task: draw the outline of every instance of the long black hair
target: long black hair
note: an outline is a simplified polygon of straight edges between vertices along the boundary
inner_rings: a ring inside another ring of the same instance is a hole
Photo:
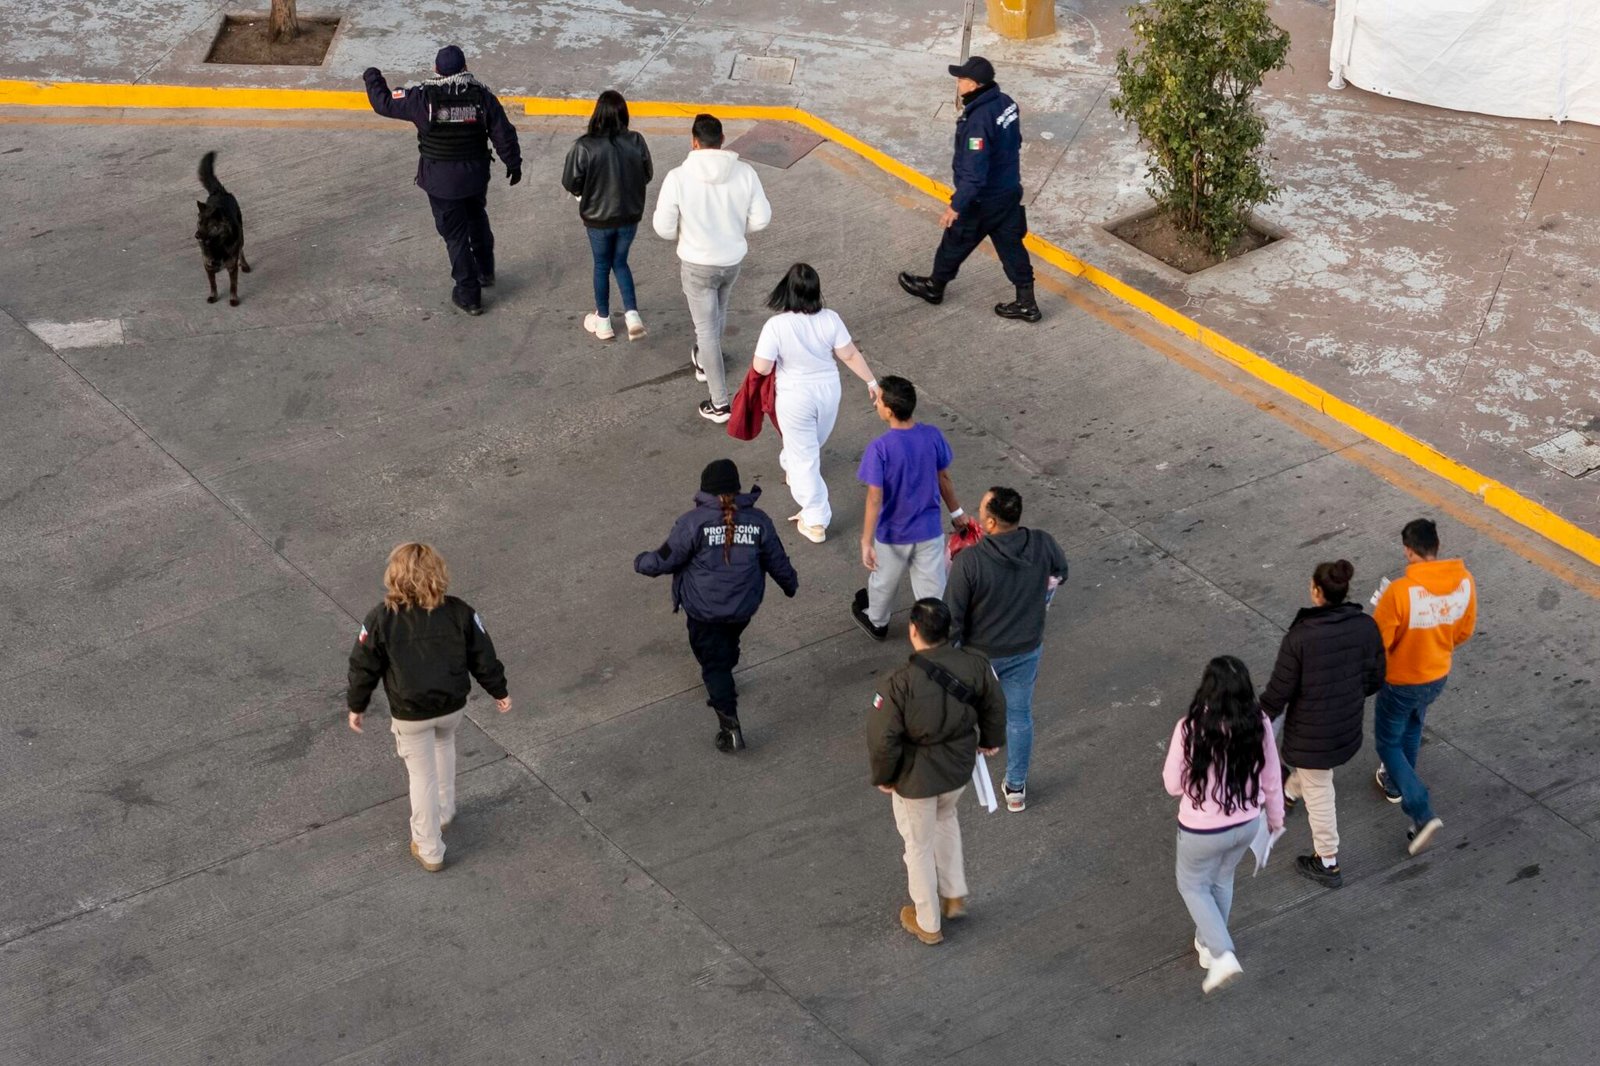
[[[1185,754],[1185,794],[1196,806],[1206,803],[1209,784],[1211,800],[1220,806],[1225,816],[1260,802],[1260,775],[1265,762],[1263,745],[1265,727],[1247,667],[1234,656],[1219,656],[1208,662],[1199,687],[1192,700],[1182,731]]]
[[[629,124],[629,115],[626,101],[620,93],[614,90],[605,90],[598,97],[588,125],[588,136],[609,137],[627,131]]]
[[[823,308],[819,276],[812,266],[801,261],[792,265],[772,291],[767,301],[768,308],[777,312],[796,312],[804,314],[816,314]]]

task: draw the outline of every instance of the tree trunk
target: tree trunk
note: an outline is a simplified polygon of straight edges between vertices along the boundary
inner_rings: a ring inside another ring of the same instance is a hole
[[[296,0],[272,0],[269,19],[269,39],[275,43],[283,43],[292,40],[300,34],[296,12]]]

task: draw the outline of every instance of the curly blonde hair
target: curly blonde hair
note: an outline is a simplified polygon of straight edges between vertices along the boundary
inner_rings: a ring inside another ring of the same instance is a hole
[[[383,579],[386,593],[384,602],[389,609],[396,611],[408,607],[418,607],[430,611],[442,603],[449,585],[449,573],[443,557],[429,544],[414,542],[407,542],[399,545],[390,553]]]

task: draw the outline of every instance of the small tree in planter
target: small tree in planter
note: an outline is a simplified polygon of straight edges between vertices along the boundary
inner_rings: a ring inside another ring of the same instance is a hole
[[[285,43],[297,37],[300,31],[296,11],[296,0],[271,0],[269,19],[269,40],[274,43]]]
[[[1149,152],[1150,193],[1182,232],[1222,259],[1244,230],[1249,210],[1272,199],[1278,190],[1267,178],[1261,151],[1266,127],[1251,101],[1265,74],[1285,66],[1290,35],[1269,18],[1267,0],[1150,0],[1127,10],[1140,51],[1118,50],[1116,70],[1119,91],[1110,104],[1118,115],[1133,122]]]

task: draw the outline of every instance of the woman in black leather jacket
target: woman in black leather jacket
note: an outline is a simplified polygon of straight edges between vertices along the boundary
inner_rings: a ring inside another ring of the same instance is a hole
[[[562,179],[563,188],[579,200],[579,213],[588,234],[594,265],[595,311],[585,317],[584,328],[600,340],[613,340],[615,333],[610,320],[610,277],[614,273],[625,311],[625,322],[629,340],[638,340],[647,334],[639,312],[628,255],[644,210],[647,186],[653,178],[653,164],[644,137],[628,129],[629,117],[626,102],[620,93],[609,89],[599,95],[585,135],[577,139],[566,157]]]

